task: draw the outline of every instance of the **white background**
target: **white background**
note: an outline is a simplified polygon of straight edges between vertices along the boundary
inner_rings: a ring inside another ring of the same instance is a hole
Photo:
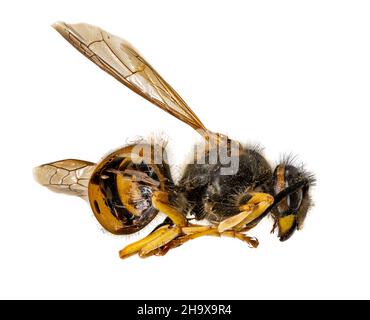
[[[347,298],[370,298],[369,287],[369,162],[370,6],[368,1],[109,1],[64,1],[7,1],[0,4],[1,56],[0,63],[1,149],[0,298],[63,298],[166,299]],[[117,251],[136,238],[114,237],[101,230],[88,205],[79,199],[52,193],[33,182],[32,169],[35,165],[70,157],[96,161],[109,151],[138,136],[160,131],[168,133],[177,170],[197,136],[191,129],[136,95],[100,70],[69,45],[50,25],[57,20],[92,23],[129,40],[176,89],[211,130],[222,132],[243,142],[258,142],[265,146],[265,153],[274,165],[284,151],[296,154],[317,177],[317,187],[312,191],[316,206],[309,213],[304,230],[295,234],[288,242],[280,243],[275,235],[270,235],[271,222],[267,219],[250,233],[260,239],[260,247],[254,251],[235,239],[202,238],[189,243],[160,258],[119,260]]]

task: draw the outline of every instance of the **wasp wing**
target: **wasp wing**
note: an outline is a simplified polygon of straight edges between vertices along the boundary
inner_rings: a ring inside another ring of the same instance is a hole
[[[86,198],[88,194],[88,186],[90,178],[97,164],[88,161],[72,159],[67,159],[45,164],[34,168],[34,177],[37,182],[55,192],[78,196],[84,198]]]
[[[75,24],[67,24],[63,22],[57,22],[53,26],[63,37],[77,49],[102,69],[135,92],[175,117],[189,125],[203,135],[207,134],[207,130],[197,116],[177,93],[150,65],[128,42],[95,26],[83,23]]]

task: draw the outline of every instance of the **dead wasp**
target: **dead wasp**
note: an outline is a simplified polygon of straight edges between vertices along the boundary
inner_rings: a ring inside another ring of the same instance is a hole
[[[196,162],[187,164],[178,184],[173,181],[163,145],[143,142],[130,144],[110,154],[97,164],[81,160],[69,159],[42,165],[34,169],[36,181],[54,191],[75,195],[88,199],[95,216],[101,225],[111,233],[121,235],[134,233],[147,226],[160,211],[168,217],[146,237],[125,247],[120,253],[121,259],[138,253],[140,257],[166,254],[170,249],[181,245],[189,240],[204,236],[223,236],[237,238],[248,243],[252,247],[258,247],[257,238],[247,236],[246,232],[258,224],[261,219],[270,214],[275,221],[273,229],[278,229],[278,235],[281,241],[288,239],[296,229],[300,229],[311,205],[309,190],[314,181],[313,176],[288,160],[284,160],[273,170],[258,149],[244,146],[222,135],[210,132],[173,88],[155,71],[129,43],[97,27],[86,24],[68,24],[60,22],[52,25],[67,41],[102,69],[135,92],[170,114],[189,125],[202,135],[205,142],[201,152],[195,152]],[[192,220],[204,220],[207,224],[193,224]],[[230,161],[238,164],[230,172]],[[228,164],[223,158],[229,159]]]

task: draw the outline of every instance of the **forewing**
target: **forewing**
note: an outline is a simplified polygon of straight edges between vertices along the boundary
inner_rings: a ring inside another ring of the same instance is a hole
[[[69,42],[77,49],[97,65],[135,92],[167,112],[204,134],[207,130],[199,119],[184,101],[176,92],[146,61],[128,42],[101,29],[101,28],[82,23],[76,24],[67,24],[63,22],[58,22],[52,26]]]

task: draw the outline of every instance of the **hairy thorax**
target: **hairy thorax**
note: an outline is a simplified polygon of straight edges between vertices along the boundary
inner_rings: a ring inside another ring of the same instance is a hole
[[[236,214],[240,212],[239,206],[248,202],[250,196],[250,192],[256,191],[270,193],[272,192],[272,169],[266,160],[256,148],[241,147],[238,156],[238,170],[233,174],[229,174],[225,175],[222,169],[231,164],[223,164],[218,159],[215,164],[209,164],[207,155],[203,164],[196,163],[187,165],[183,175],[178,184],[175,188],[170,199],[174,205],[178,208],[186,215],[192,215],[198,220],[205,219],[215,223],[219,222],[225,218]]]

